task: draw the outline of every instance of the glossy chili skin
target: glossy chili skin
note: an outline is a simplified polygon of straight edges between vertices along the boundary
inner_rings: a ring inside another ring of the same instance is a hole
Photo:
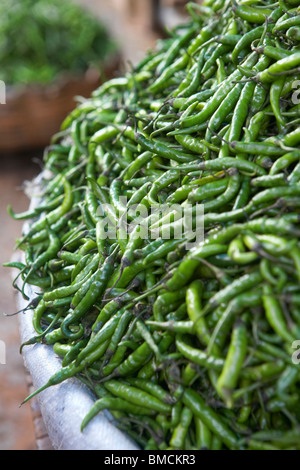
[[[22,262],[8,263],[7,267],[20,270],[12,285],[25,293],[27,283],[39,289],[36,300],[23,311],[31,315],[36,335],[24,343],[21,349],[40,341],[61,357],[62,369],[28,399],[47,388],[75,376],[84,382],[98,398],[82,424],[82,432],[93,417],[105,409],[111,411],[117,426],[148,450],[300,449],[295,430],[299,428],[299,374],[291,360],[298,353],[294,343],[300,335],[299,292],[300,266],[299,237],[299,180],[299,106],[294,100],[299,96],[294,82],[299,79],[299,7],[295,1],[235,2],[206,0],[200,5],[188,4],[191,22],[178,27],[125,76],[108,80],[64,120],[60,133],[53,138],[43,160],[50,179],[42,178],[40,207],[17,215],[10,206],[7,211],[14,219],[29,221],[29,229],[16,243],[25,252]],[[190,228],[176,238],[182,220],[176,219],[174,210],[158,219],[149,212],[175,205],[185,216]],[[195,231],[202,224],[202,236],[198,238]],[[141,237],[137,221],[144,221]],[[196,210],[202,203],[204,215]]]

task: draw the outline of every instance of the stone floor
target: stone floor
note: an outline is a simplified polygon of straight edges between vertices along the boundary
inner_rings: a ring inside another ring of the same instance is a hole
[[[5,262],[9,261],[14,252],[15,240],[20,234],[22,223],[12,220],[7,213],[7,205],[11,204],[16,212],[28,209],[28,200],[22,189],[23,182],[30,179],[39,172],[39,166],[32,161],[32,155],[0,155],[0,269],[0,340],[5,346],[5,361],[1,360],[0,367],[0,450],[36,450],[36,444],[31,407],[30,405],[18,406],[28,393],[26,372],[23,364],[23,360],[19,352],[20,342],[18,324],[18,316],[6,317],[3,313],[10,314],[14,312],[16,307],[15,298],[10,269],[2,266]]]

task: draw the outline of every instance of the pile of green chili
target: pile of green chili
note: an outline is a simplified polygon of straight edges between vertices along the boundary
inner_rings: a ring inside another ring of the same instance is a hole
[[[257,450],[300,449],[300,366],[295,353],[295,344],[300,338],[300,110],[298,96],[300,73],[300,1],[263,1],[207,0],[201,6],[189,3],[190,21],[177,27],[126,74],[106,82],[69,115],[45,152],[44,164],[46,171],[41,190],[42,202],[36,209],[17,215],[9,208],[10,214],[17,219],[30,219],[30,228],[18,241],[18,247],[24,251],[25,263],[12,264],[21,270],[14,284],[26,297],[26,284],[40,287],[41,293],[30,302],[36,336],[21,347],[38,342],[50,345],[62,359],[62,369],[24,402],[46,388],[75,375],[92,389],[98,399],[82,423],[82,431],[96,414],[105,409],[111,411],[119,427],[127,433],[144,449],[230,449]],[[129,223],[137,219],[133,208],[139,204],[149,209],[169,206],[190,207],[194,225],[197,221],[196,205],[203,204],[204,238],[188,249],[185,240],[175,238],[176,220],[163,218],[149,225],[159,233],[156,238],[136,236],[136,229],[123,236],[120,215],[127,213]],[[106,217],[116,221],[116,236],[104,237],[103,221]],[[170,228],[171,238],[162,237],[165,228]]]

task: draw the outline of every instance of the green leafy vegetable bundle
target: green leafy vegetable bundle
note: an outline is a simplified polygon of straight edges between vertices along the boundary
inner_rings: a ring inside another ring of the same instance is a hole
[[[23,0],[19,1],[3,0],[0,5],[0,57],[1,71],[0,78],[7,84],[49,83],[63,73],[78,73],[85,72],[91,65],[101,69],[101,64],[106,56],[115,51],[115,46],[104,26],[86,10],[69,1],[53,0]]]

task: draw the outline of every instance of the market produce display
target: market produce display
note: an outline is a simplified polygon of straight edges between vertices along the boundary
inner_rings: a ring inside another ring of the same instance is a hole
[[[24,401],[74,375],[93,390],[97,399],[82,424],[82,433],[96,414],[106,409],[116,418],[118,426],[132,437],[143,449],[206,449],[255,450],[300,449],[300,367],[296,348],[300,338],[300,247],[299,243],[300,173],[299,81],[300,77],[300,1],[263,1],[206,0],[202,5],[189,4],[190,21],[174,30],[131,71],[102,85],[69,115],[45,152],[45,173],[41,189],[42,203],[22,215],[9,210],[13,217],[30,221],[29,229],[18,241],[17,246],[24,251],[24,263],[6,264],[21,269],[13,285],[26,296],[26,283],[41,288],[35,299],[28,299],[36,335],[20,348],[39,342],[49,345],[62,359],[62,369]],[[193,228],[203,226],[203,238],[194,240],[192,230],[182,238],[174,236],[179,225],[174,207],[188,209]],[[157,209],[170,207],[171,213],[157,219]],[[142,236],[146,224],[150,228],[146,236]],[[168,228],[171,236],[162,236]]]
[[[7,85],[40,83],[44,84],[49,83],[62,74],[62,72],[75,73],[85,72],[91,66],[98,68],[100,64],[111,52],[115,52],[116,46],[103,25],[84,9],[70,1],[52,0],[2,0],[0,6],[0,54],[1,72],[0,77]]]

